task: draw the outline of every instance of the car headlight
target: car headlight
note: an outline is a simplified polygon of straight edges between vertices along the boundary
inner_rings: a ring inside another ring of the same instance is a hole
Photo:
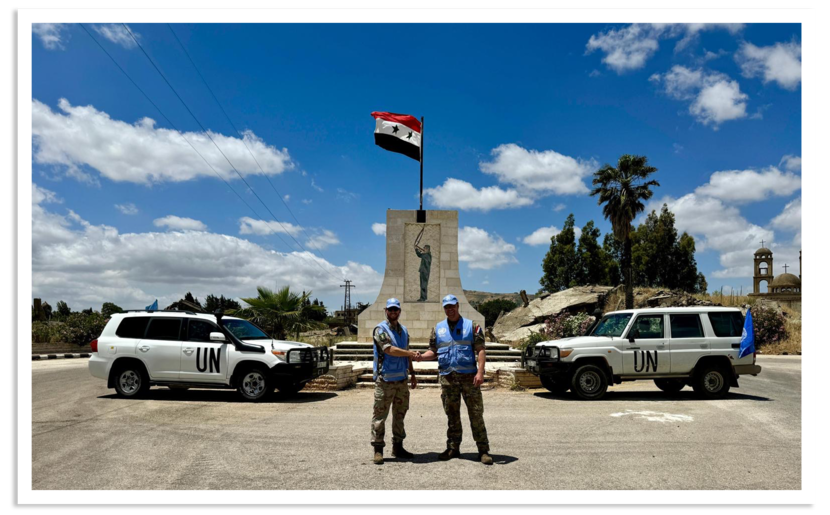
[[[549,348],[547,347],[542,347],[539,351],[539,357],[549,357],[551,356],[551,352]]]

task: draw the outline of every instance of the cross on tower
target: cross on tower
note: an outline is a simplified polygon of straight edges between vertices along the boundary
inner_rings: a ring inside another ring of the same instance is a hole
[[[764,246],[764,240],[761,240],[761,244],[763,248]]]
[[[785,269],[785,273],[787,273],[787,271],[788,265],[786,264],[784,264],[783,267]]]

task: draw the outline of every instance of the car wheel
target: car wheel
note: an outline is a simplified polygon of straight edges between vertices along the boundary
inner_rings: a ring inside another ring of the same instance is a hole
[[[693,390],[700,396],[705,399],[720,399],[726,396],[730,388],[728,377],[724,367],[715,365],[707,365],[697,374],[693,383]]]
[[[270,392],[273,391],[273,386],[269,382],[267,370],[257,367],[246,370],[240,377],[237,390],[243,400],[256,402],[265,399]]]
[[[124,398],[138,398],[144,395],[149,389],[149,379],[142,367],[132,364],[128,364],[118,369],[115,375],[115,389],[118,396]]]
[[[608,385],[608,380],[604,370],[595,365],[589,364],[577,368],[571,379],[571,391],[580,398],[584,400],[595,400],[600,399],[605,395]]]
[[[288,395],[293,395],[297,393],[305,387],[305,383],[282,383],[277,385],[277,389],[281,394]]]
[[[654,382],[657,387],[661,390],[668,393],[676,393],[682,390],[685,386],[685,381],[678,379],[655,379]]]
[[[553,377],[549,375],[541,375],[540,378],[543,387],[547,389],[552,393],[556,395],[563,395],[569,390],[570,386],[565,380],[555,381]]]

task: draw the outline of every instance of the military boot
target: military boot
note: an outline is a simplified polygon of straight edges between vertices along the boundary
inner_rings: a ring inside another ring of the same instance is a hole
[[[398,458],[406,459],[410,459],[414,457],[414,455],[403,448],[402,442],[400,443],[393,443],[392,456]]]
[[[453,458],[456,458],[460,456],[460,453],[458,449],[448,448],[438,456],[439,460],[443,461],[447,461]]]
[[[493,460],[491,456],[490,456],[488,452],[480,452],[479,454],[480,462],[486,465],[491,465],[493,464]]]
[[[373,463],[378,465],[382,465],[384,463],[383,456],[383,447],[379,447],[377,445],[374,449]]]

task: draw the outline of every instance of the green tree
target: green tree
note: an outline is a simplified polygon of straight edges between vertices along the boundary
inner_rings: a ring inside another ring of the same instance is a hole
[[[50,320],[52,317],[53,310],[51,306],[46,302],[44,301],[41,306],[45,316],[46,320]]]
[[[695,291],[698,293],[706,294],[708,291],[708,284],[703,273],[698,273]]]
[[[56,305],[57,318],[61,319],[65,319],[67,317],[71,314],[71,310],[68,306],[66,302],[59,300]]]
[[[606,258],[606,268],[608,279],[608,285],[615,287],[622,283],[622,273],[620,265],[623,245],[616,239],[612,233],[607,233],[603,240],[603,248]]]
[[[123,309],[119,306],[113,303],[109,302],[105,302],[102,306],[101,313],[104,317],[109,317],[115,313],[122,313]]]
[[[311,292],[302,295],[290,291],[288,285],[276,291],[260,286],[256,288],[259,296],[250,298],[241,298],[249,306],[247,307],[230,311],[229,314],[250,320],[264,329],[271,331],[271,336],[284,340],[289,332],[295,333],[297,339],[300,332],[321,326],[311,318],[312,313],[319,312],[325,308],[311,305],[303,306]]]
[[[605,252],[598,242],[600,234],[600,230],[594,226],[594,222],[591,219],[582,229],[581,235],[578,242],[577,252],[578,285],[605,285],[609,283],[607,257]]]
[[[507,299],[492,299],[478,304],[475,309],[485,317],[485,327],[492,327],[497,319],[501,312],[509,312],[516,308],[519,304],[514,301]]]
[[[542,287],[540,291],[556,292],[577,285],[579,278],[579,262],[577,257],[573,214],[569,214],[561,232],[551,238],[551,245],[542,262],[543,274],[540,283]]]
[[[217,297],[209,293],[205,298],[204,310],[208,313],[214,313],[217,309],[221,309],[227,311],[241,308],[241,305],[236,301],[230,298],[226,298],[222,295]]]
[[[603,216],[612,223],[614,236],[623,243],[622,267],[626,293],[626,309],[633,309],[632,249],[631,242],[632,223],[636,216],[645,209],[644,202],[653,196],[651,186],[660,186],[657,180],[648,180],[649,176],[657,171],[656,167],[649,166],[645,156],[634,156],[625,154],[618,159],[617,168],[607,164],[594,173],[592,196],[598,196],[598,204],[603,206]]]

